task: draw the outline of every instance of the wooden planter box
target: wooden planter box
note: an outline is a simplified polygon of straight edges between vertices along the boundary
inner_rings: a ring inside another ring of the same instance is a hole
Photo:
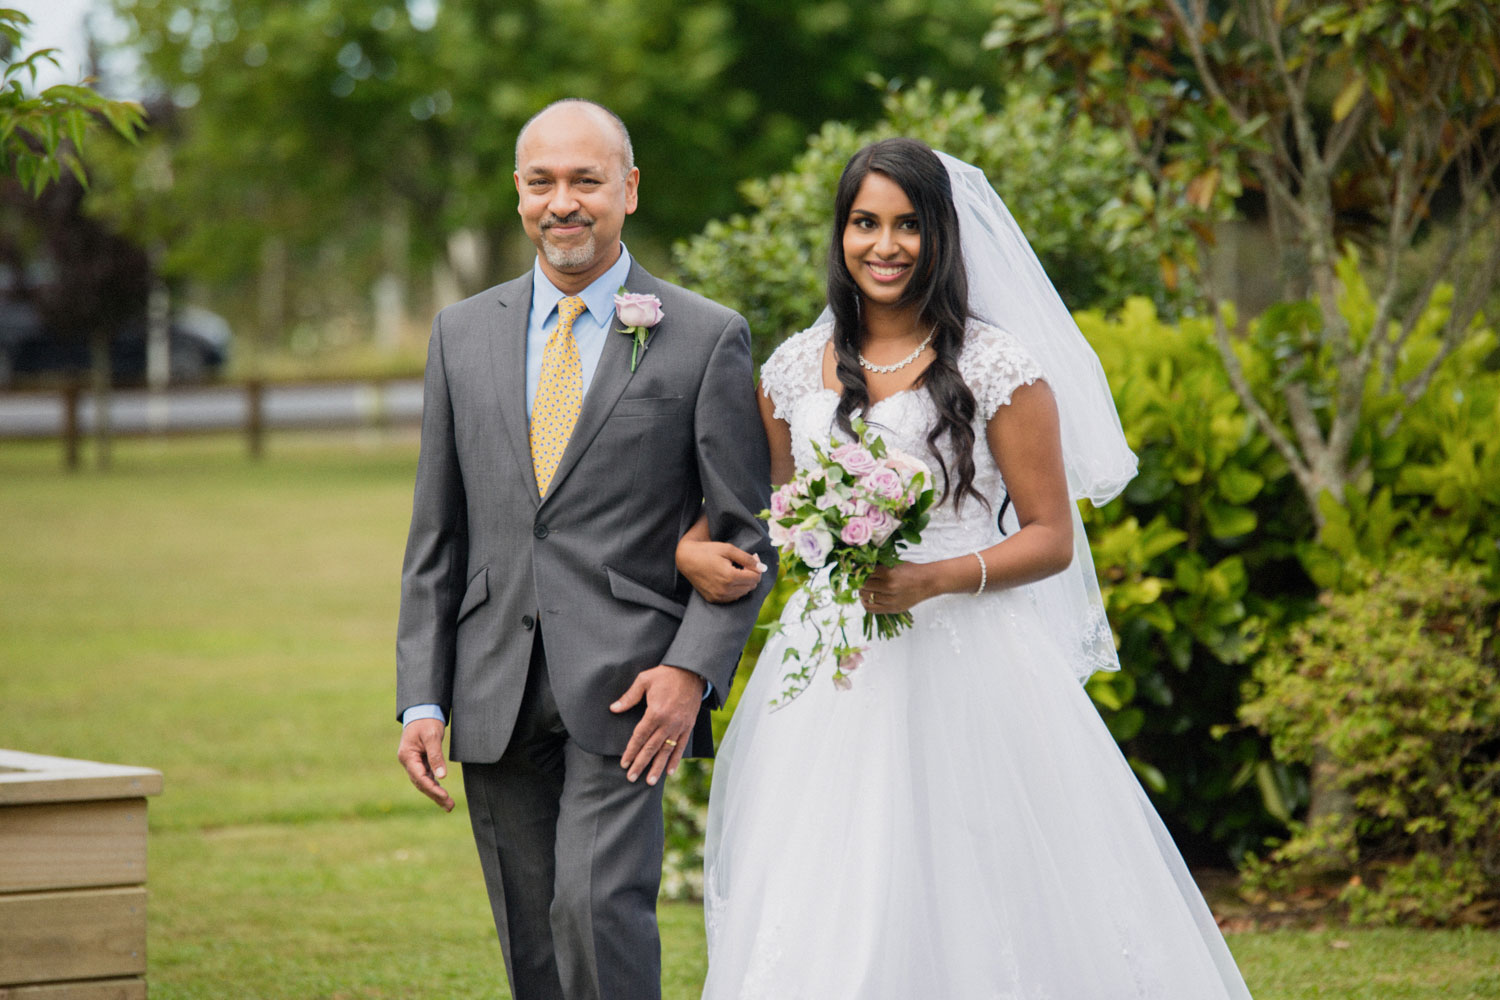
[[[163,777],[153,770],[0,750],[0,1000],[143,1000],[146,996],[146,872],[147,850],[146,796],[160,794]]]

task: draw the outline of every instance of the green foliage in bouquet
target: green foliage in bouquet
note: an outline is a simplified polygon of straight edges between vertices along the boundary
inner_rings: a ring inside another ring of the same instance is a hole
[[[1257,665],[1240,716],[1270,736],[1277,758],[1311,764],[1315,751],[1326,754],[1339,785],[1353,795],[1354,823],[1292,824],[1292,837],[1246,867],[1246,889],[1252,893],[1275,892],[1331,874],[1348,880],[1341,894],[1355,921],[1441,923],[1480,918],[1500,905],[1500,660],[1494,640],[1500,602],[1483,584],[1484,567],[1403,551],[1377,565],[1359,561],[1343,571],[1359,585],[1345,593],[1326,592],[1317,613],[1292,628]]]

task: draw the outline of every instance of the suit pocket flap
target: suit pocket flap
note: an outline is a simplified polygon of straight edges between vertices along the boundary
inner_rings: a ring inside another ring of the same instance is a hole
[[[609,580],[611,593],[617,599],[656,609],[681,620],[686,613],[686,606],[625,575],[607,565],[605,569]]]
[[[684,397],[678,396],[644,397],[623,397],[618,400],[612,411],[612,416],[647,416],[672,413],[680,409]]]
[[[487,572],[487,567],[480,570],[469,582],[458,611],[456,620],[462,620],[477,607],[488,599]]]

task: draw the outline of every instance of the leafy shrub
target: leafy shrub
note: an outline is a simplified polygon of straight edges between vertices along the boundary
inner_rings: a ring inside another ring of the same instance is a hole
[[[661,896],[672,899],[701,899],[703,883],[703,848],[707,822],[707,806],[713,769],[712,760],[693,759],[683,761],[676,775],[669,779],[664,788],[665,844]],[[769,632],[795,587],[795,581],[783,576],[778,581],[762,607],[756,627],[743,650],[733,686],[722,710],[712,716],[716,746],[722,739]]]
[[[1341,896],[1361,922],[1450,922],[1481,898],[1500,899],[1500,660],[1493,640],[1500,604],[1483,586],[1484,568],[1402,551],[1377,568],[1366,564],[1351,568],[1362,586],[1347,593],[1325,592],[1319,612],[1295,626],[1257,663],[1240,716],[1269,735],[1278,758],[1310,764],[1316,749],[1325,754],[1337,784],[1351,793],[1356,816],[1317,826],[1292,824],[1292,837],[1247,869],[1247,887],[1252,891],[1274,891],[1333,871],[1356,874]]]
[[[1468,337],[1433,371],[1427,391],[1409,405],[1398,392],[1372,378],[1366,388],[1368,402],[1352,448],[1353,486],[1342,499],[1324,495],[1321,504],[1322,530],[1298,543],[1298,555],[1319,588],[1347,589],[1360,583],[1344,574],[1361,557],[1376,562],[1401,549],[1416,549],[1447,559],[1474,561],[1486,565],[1490,582],[1500,582],[1500,552],[1493,527],[1500,522],[1500,439],[1493,431],[1500,423],[1500,338],[1478,318]],[[1338,374],[1331,358],[1320,359],[1313,373],[1287,372],[1280,367],[1286,338],[1298,336],[1297,314],[1305,312],[1305,302],[1278,305],[1259,318],[1239,345],[1239,355],[1249,377],[1261,384],[1295,375],[1308,381],[1308,395],[1315,405],[1333,395]],[[1442,285],[1399,355],[1395,384],[1412,379],[1428,367],[1440,348],[1440,332],[1451,312],[1453,289]],[[1376,309],[1371,294],[1352,253],[1341,260],[1339,306],[1356,348],[1368,341]]]
[[[665,837],[662,880],[660,894],[662,898],[684,900],[702,898],[704,870],[703,848],[707,817],[707,805],[713,768],[709,760],[692,759],[683,761],[675,775],[667,779],[663,791]]]
[[[1212,325],[1201,317],[1166,323],[1148,300],[1134,299],[1110,317],[1095,310],[1074,314],[1107,372],[1127,439],[1140,458],[1140,471],[1119,499],[1101,509],[1083,508],[1107,610],[1119,641],[1121,672],[1095,676],[1087,688],[1191,861],[1224,863],[1276,833],[1306,797],[1305,783],[1296,770],[1274,761],[1264,738],[1234,725],[1242,686],[1267,634],[1304,613],[1316,593],[1297,557],[1297,544],[1313,534],[1313,522],[1283,461],[1240,406],[1214,348]]]

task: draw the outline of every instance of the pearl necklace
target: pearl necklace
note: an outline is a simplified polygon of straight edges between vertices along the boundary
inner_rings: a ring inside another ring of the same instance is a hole
[[[912,353],[899,362],[887,365],[878,365],[871,362],[861,353],[857,353],[858,360],[861,366],[870,372],[882,374],[891,373],[904,368],[916,360],[932,341],[935,332],[934,328]]]

